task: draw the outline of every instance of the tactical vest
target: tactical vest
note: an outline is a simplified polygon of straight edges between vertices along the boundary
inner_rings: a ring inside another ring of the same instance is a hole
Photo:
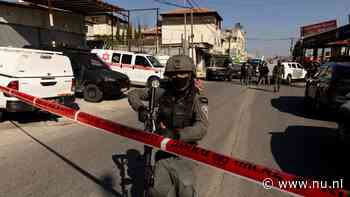
[[[194,100],[196,92],[190,90],[188,94],[186,94],[180,98],[176,97],[176,91],[166,91],[162,96],[159,101],[158,122],[162,122],[168,128],[174,129],[178,128],[180,129],[192,125],[194,121]]]

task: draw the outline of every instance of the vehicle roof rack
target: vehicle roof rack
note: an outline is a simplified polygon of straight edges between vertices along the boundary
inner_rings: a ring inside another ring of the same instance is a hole
[[[18,52],[35,53],[42,53],[56,55],[54,54],[58,55],[62,55],[62,52],[46,50],[35,49],[27,48],[23,48],[7,47],[0,47],[0,50],[5,51]]]

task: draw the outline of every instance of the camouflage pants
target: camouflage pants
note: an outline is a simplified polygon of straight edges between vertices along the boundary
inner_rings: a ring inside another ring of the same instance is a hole
[[[196,193],[194,184],[195,184],[194,178],[194,174],[193,169],[195,165],[193,162],[176,157],[170,157],[172,158],[163,159],[156,162],[154,177],[154,186],[151,190],[151,196],[154,197],[197,197],[197,193]]]
[[[277,92],[275,91],[279,92],[280,89],[280,85],[282,81],[282,78],[280,77],[274,77],[274,91]]]

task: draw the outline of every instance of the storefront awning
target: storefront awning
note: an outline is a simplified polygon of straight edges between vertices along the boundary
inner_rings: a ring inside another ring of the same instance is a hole
[[[347,40],[341,40],[333,42],[328,43],[327,45],[332,46],[350,46],[350,39],[345,39]]]
[[[49,5],[49,1],[51,1],[51,5],[52,7],[61,9],[75,12],[84,14],[85,15],[92,15],[100,13],[113,12],[118,12],[123,15],[126,16],[126,14],[120,12],[125,11],[124,9],[114,5],[110,4],[107,3],[101,0],[24,0],[24,1],[36,4],[47,6]]]

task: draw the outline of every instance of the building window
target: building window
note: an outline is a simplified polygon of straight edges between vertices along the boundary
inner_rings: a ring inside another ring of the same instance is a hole
[[[84,27],[84,32],[87,33],[88,33],[89,27],[90,26],[86,25]]]
[[[99,17],[92,17],[91,19],[93,23],[97,23],[99,21],[98,18]]]

